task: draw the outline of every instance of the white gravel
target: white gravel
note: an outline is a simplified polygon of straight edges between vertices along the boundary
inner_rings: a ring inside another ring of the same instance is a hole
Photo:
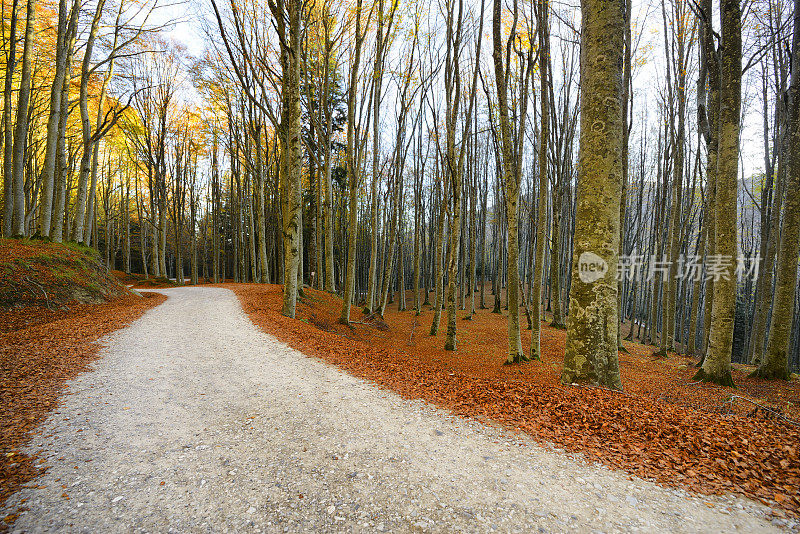
[[[104,339],[106,347],[95,369],[72,381],[62,406],[50,416],[32,445],[51,467],[43,477],[8,500],[5,513],[13,512],[24,498],[27,508],[11,530],[25,532],[441,532],[445,531],[558,532],[762,532],[798,527],[758,504],[740,498],[707,498],[669,489],[585,462],[578,456],[545,449],[529,440],[477,422],[456,417],[421,402],[408,401],[294,350],[258,330],[244,315],[233,292],[217,288],[163,289],[169,299],[130,326]]]

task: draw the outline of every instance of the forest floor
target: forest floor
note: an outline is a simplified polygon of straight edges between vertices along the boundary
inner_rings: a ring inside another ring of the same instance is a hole
[[[300,307],[299,322],[278,316],[279,286],[227,285],[237,293],[209,286],[157,290],[169,298],[129,326],[103,339],[105,345],[92,370],[73,379],[60,405],[41,427],[28,448],[41,451],[39,462],[50,467],[35,483],[13,495],[6,504],[7,510],[23,509],[12,529],[23,531],[135,531],[400,532],[491,531],[514,532],[714,532],[727,531],[766,532],[799,526],[787,512],[734,496],[704,496],[656,484],[614,469],[613,456],[592,456],[592,440],[579,424],[556,421],[559,409],[572,413],[571,403],[582,399],[588,420],[596,416],[593,403],[601,403],[614,432],[597,429],[600,439],[628,433],[616,425],[631,425],[634,438],[640,433],[635,422],[618,414],[638,412],[650,423],[668,423],[664,432],[675,432],[664,414],[632,395],[554,387],[550,400],[561,408],[545,407],[547,393],[540,393],[535,410],[524,408],[531,423],[548,417],[564,431],[577,433],[588,445],[587,455],[574,454],[576,447],[536,432],[512,432],[488,420],[496,419],[513,429],[510,418],[486,417],[487,423],[474,420],[476,400],[498,395],[498,385],[491,376],[481,378],[440,362],[413,360],[404,341],[389,349],[378,345],[375,337],[357,340],[360,325],[340,331],[324,323],[336,300],[312,291]],[[501,410],[523,401],[517,381],[507,378],[497,405]],[[699,449],[705,437],[690,425],[709,415],[683,408]],[[275,331],[303,350],[302,354],[266,333]],[[721,432],[720,424],[706,418],[712,432]],[[758,447],[767,446],[756,432],[751,441]],[[778,432],[776,423],[755,421]],[[656,438],[650,449],[665,446]],[[436,400],[446,411],[423,400]],[[611,449],[622,442],[611,438]]]
[[[442,325],[436,337],[428,335],[433,312],[426,305],[418,318],[412,311],[398,312],[396,303],[389,306],[383,320],[365,316],[354,306],[352,326],[337,324],[342,301],[334,295],[307,289],[294,321],[281,316],[281,286],[239,285],[225,284],[237,293],[245,311],[260,328],[304,353],[314,355],[409,398],[423,399],[461,415],[499,423],[509,429],[572,452],[583,453],[588,459],[664,485],[685,488],[705,494],[738,493],[784,510],[786,514],[797,519],[800,508],[800,426],[779,418],[799,419],[800,381],[772,382],[747,378],[747,368],[734,369],[735,389],[693,382],[694,361],[672,353],[666,358],[653,358],[654,347],[625,342],[628,353],[620,352],[620,363],[625,393],[559,384],[566,332],[542,324],[542,361],[512,366],[503,365],[507,348],[506,311],[499,315],[483,309],[466,321],[467,311],[459,310],[457,352],[443,351],[446,314],[442,313]],[[524,330],[523,346],[528,351],[531,336]]]
[[[102,264],[97,251],[74,243],[56,243],[37,240],[0,238],[0,332],[7,332],[48,320],[64,308],[73,304],[98,303],[128,294],[127,290]],[[39,309],[38,313],[18,313],[21,308]]]

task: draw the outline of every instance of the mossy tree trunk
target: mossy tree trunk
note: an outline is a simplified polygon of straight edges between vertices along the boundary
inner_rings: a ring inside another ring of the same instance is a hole
[[[450,216],[447,304],[448,324],[444,350],[456,350],[456,326],[457,290],[461,228],[462,204],[464,163],[471,129],[480,61],[475,59],[470,88],[467,94],[467,105],[464,111],[463,126],[460,141],[457,147],[455,134],[463,97],[461,78],[461,55],[464,35],[464,9],[463,0],[459,0],[456,12],[456,2],[449,3],[447,17],[447,48],[445,64],[446,119],[447,131],[446,138],[445,171],[448,175],[452,200],[449,204]],[[482,38],[484,2],[481,2],[479,29],[477,34],[475,58],[479,58]]]
[[[716,233],[715,212],[718,135],[719,95],[719,63],[713,43],[713,30],[711,22],[712,0],[701,0],[700,7],[700,73],[697,86],[698,118],[698,127],[705,140],[707,153],[706,166],[707,181],[704,208],[704,221],[706,226],[704,260],[707,264],[709,258],[715,254]],[[714,279],[712,278],[705,281],[704,301],[703,305],[704,309],[703,340],[701,350],[702,356],[698,366],[702,365],[707,350],[710,332],[714,289],[713,291]]]
[[[673,141],[674,157],[671,196],[672,194],[670,219],[671,227],[669,241],[669,258],[670,262],[668,282],[665,288],[665,305],[661,348],[665,356],[667,351],[675,351],[676,325],[675,317],[678,299],[677,289],[678,267],[678,257],[682,247],[682,192],[684,176],[685,152],[686,74],[688,68],[686,61],[686,40],[689,34],[687,23],[688,18],[683,4],[677,4],[673,16],[674,38],[677,43],[677,53],[671,60],[676,64],[667,68],[674,69],[675,81],[675,94],[677,101],[677,109]]]
[[[789,105],[788,120],[788,144],[789,148],[788,185],[785,201],[785,211],[781,231],[781,239],[778,251],[777,274],[772,310],[772,318],[766,351],[763,360],[754,375],[762,378],[787,380],[789,376],[788,364],[793,311],[797,285],[798,254],[800,247],[800,170],[800,0],[794,0],[794,32],[793,36],[791,78],[788,94]]]
[[[533,63],[532,50],[524,51],[517,51],[520,71],[515,78],[519,79],[521,96],[516,103],[518,108],[510,109],[507,92],[511,66],[511,38],[504,48],[501,30],[502,15],[501,0],[493,0],[493,55],[495,74],[495,86],[497,90],[501,159],[507,225],[508,267],[507,295],[509,312],[508,319],[508,350],[506,364],[512,364],[531,359],[522,349],[519,314],[520,298],[518,213],[521,176],[521,147],[523,143],[525,130],[528,92],[526,89]],[[515,37],[518,15],[515,2],[510,35]],[[515,121],[519,126],[512,131],[510,113],[513,113]]]
[[[338,321],[343,324],[349,324],[350,310],[354,296],[356,269],[355,259],[356,251],[357,223],[358,173],[355,151],[355,111],[359,65],[362,45],[364,37],[361,30],[361,11],[362,1],[358,0],[356,10],[355,47],[353,63],[351,69],[348,93],[347,128],[347,172],[349,181],[347,257],[343,307]],[[298,173],[298,194],[299,190],[299,172]],[[297,162],[299,171],[301,162]],[[298,114],[298,131],[299,129],[299,112]],[[299,130],[298,132],[298,149],[299,147]]]
[[[302,154],[300,95],[301,39],[301,13],[304,5],[301,0],[289,0],[274,7],[273,14],[276,20],[281,43],[281,64],[283,76],[281,126],[281,165],[283,232],[283,297],[282,314],[291,318],[295,317],[298,288],[298,277],[300,258],[300,247],[302,206],[301,201],[301,176]]]
[[[562,383],[589,383],[615,389],[622,389],[618,362],[617,341],[618,317],[616,276],[620,233],[619,206],[621,193],[623,122],[622,107],[625,0],[582,0],[581,109],[580,146],[573,266],[564,366],[561,378]]]
[[[714,282],[709,341],[702,366],[694,378],[727,386],[734,386],[731,374],[731,359],[736,302],[737,222],[739,132],[741,104],[741,78],[742,62],[741,39],[741,9],[738,0],[723,0],[721,8],[722,24],[722,37],[720,55],[720,97],[715,209],[715,254],[728,264],[722,264],[723,271]]]

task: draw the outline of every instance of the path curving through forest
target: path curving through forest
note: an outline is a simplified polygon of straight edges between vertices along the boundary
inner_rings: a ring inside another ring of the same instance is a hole
[[[31,445],[51,467],[45,475],[7,501],[5,514],[26,506],[11,530],[29,532],[161,532],[171,530],[185,532],[430,532],[451,531],[484,532],[631,532],[764,532],[779,530],[763,506],[740,498],[699,497],[629,477],[478,422],[461,419],[419,401],[409,401],[290,348],[258,330],[244,314],[234,294],[225,288],[161,289],[170,298],[126,328],[108,337],[96,368],[71,382],[61,407],[53,413]]]

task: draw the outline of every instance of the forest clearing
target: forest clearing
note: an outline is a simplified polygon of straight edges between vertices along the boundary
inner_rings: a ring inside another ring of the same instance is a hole
[[[177,0],[1,0],[0,73],[2,80],[0,164],[0,531],[624,532],[800,531],[800,0]]]

